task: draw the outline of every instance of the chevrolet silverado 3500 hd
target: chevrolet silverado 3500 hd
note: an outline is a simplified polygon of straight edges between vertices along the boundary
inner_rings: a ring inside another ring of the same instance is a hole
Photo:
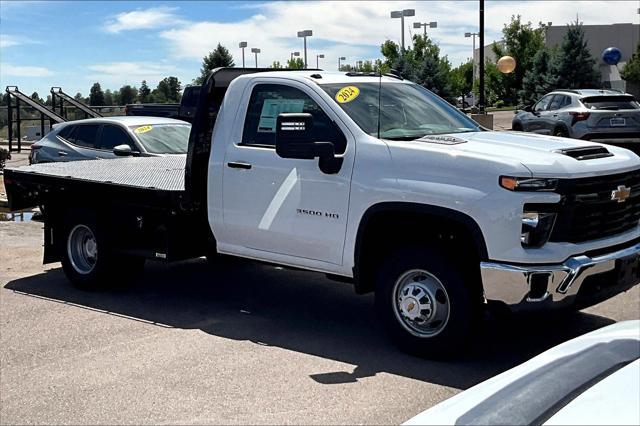
[[[201,91],[190,137],[187,157],[147,158],[142,157],[29,166],[5,170],[5,181],[13,210],[45,205],[45,263],[61,261],[67,277],[79,287],[92,288],[118,280],[143,266],[144,259],[171,261],[220,253],[326,273],[332,279],[353,282],[357,293],[375,292],[377,314],[393,338],[406,350],[431,355],[446,353],[465,343],[484,307],[498,305],[521,311],[592,305],[635,286],[640,280],[640,158],[626,149],[557,137],[488,131],[427,90],[393,75],[338,73],[319,71],[275,71],[231,68],[214,70]]]

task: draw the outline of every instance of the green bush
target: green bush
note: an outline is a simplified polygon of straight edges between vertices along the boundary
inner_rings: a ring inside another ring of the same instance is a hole
[[[3,148],[0,148],[0,171],[4,169],[6,161],[7,160],[11,158],[9,151]]]
[[[505,106],[505,102],[502,100],[498,100],[492,105],[496,108],[501,108]]]

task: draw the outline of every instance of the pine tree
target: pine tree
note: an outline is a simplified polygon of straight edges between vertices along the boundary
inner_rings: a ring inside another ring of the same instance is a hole
[[[43,103],[43,99],[39,97],[38,93],[37,92],[33,92],[31,96],[29,97],[33,100],[40,103]]]
[[[532,63],[531,68],[526,71],[523,81],[522,90],[519,91],[520,102],[524,105],[530,105],[547,93],[555,89],[554,84],[554,76],[550,74],[550,69],[552,58],[551,53],[545,48],[541,48],[534,56]]]
[[[194,79],[194,84],[202,85],[213,69],[220,67],[231,67],[235,66],[232,55],[230,53],[227,48],[218,43],[216,48],[203,58],[203,64],[201,68],[201,74],[198,78]]]
[[[138,91],[138,102],[143,103],[148,102],[149,96],[151,92],[151,91],[148,86],[146,80],[143,80],[140,87]]]
[[[553,83],[555,88],[573,89],[590,88],[596,88],[600,86],[600,82],[599,73],[595,67],[596,62],[587,47],[587,43],[584,38],[584,31],[580,23],[577,21],[569,25],[559,50],[551,62],[551,74],[555,77]]]
[[[637,46],[636,51],[632,56],[625,66],[621,73],[621,77],[628,82],[638,84],[640,84],[640,42]]]
[[[290,69],[304,69],[304,62],[302,58],[297,57],[293,59],[289,59],[287,62],[287,68]]]
[[[92,86],[90,90],[89,103],[92,106],[97,106],[104,105],[105,101],[104,97],[104,93],[101,88],[100,84],[96,82]]]

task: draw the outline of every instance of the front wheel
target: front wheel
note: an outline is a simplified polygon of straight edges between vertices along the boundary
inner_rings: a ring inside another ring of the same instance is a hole
[[[473,328],[479,310],[479,304],[474,301],[468,284],[463,277],[469,275],[460,272],[461,264],[435,250],[416,248],[396,251],[381,266],[376,289],[376,307],[378,314],[391,338],[405,351],[413,354],[430,357],[440,357],[459,354],[470,342]]]
[[[563,137],[568,138],[569,136],[567,130],[562,127],[559,127],[554,130],[553,135],[559,137]]]

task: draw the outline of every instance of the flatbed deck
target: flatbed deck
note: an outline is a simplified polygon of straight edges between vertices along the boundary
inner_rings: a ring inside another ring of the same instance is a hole
[[[185,188],[185,175],[186,155],[172,155],[164,157],[129,157],[123,158],[66,162],[46,163],[7,169],[8,174],[23,174],[61,178],[77,181],[91,182],[136,188],[151,189],[163,191],[182,192]]]

